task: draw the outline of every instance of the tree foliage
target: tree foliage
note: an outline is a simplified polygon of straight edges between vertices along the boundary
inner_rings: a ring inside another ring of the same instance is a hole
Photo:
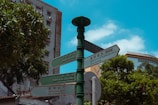
[[[40,74],[42,74],[46,72],[46,67],[42,59],[45,52],[45,45],[46,45],[49,32],[49,30],[45,27],[42,15],[36,12],[31,5],[24,4],[18,3],[13,3],[9,1],[11,0],[1,0],[0,7],[0,59],[0,76],[5,80],[11,85],[12,84],[14,79],[15,79],[19,82],[21,82],[23,78],[23,76],[33,77],[34,78],[38,78]]]
[[[158,78],[158,66],[155,66],[147,62],[143,62],[139,67],[138,65],[138,69],[145,71],[150,75],[156,77],[154,78]]]
[[[102,74],[100,78],[102,87],[102,93],[101,100],[105,100],[109,102],[112,105],[150,105],[148,104],[154,105],[158,105],[158,94],[157,96],[158,90],[158,80],[153,77],[149,76],[149,75],[147,72],[139,70],[133,70],[133,62],[128,60],[127,60],[126,56],[125,56],[121,55],[123,56],[118,56],[114,58],[107,61],[101,66]]]

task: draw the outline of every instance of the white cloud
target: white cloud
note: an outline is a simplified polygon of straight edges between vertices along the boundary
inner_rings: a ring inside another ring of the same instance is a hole
[[[111,35],[117,30],[117,25],[112,22],[107,22],[109,23],[106,23],[101,26],[94,29],[88,30],[88,31],[84,33],[85,37],[86,40],[92,42],[94,42],[102,40],[102,39]],[[72,45],[76,45],[77,44],[77,40],[75,36],[70,42]]]
[[[101,40],[101,39],[111,35],[114,33],[117,28],[117,27],[114,23],[110,22],[108,23],[106,23],[100,27],[99,27],[95,29],[89,30],[86,32],[85,33],[85,39],[91,42],[93,42]]]
[[[75,36],[70,42],[71,45],[77,45],[77,38]]]
[[[120,47],[120,54],[124,54],[128,52],[126,51],[137,52],[145,52],[145,44],[143,38],[140,37],[141,32],[136,30],[130,29],[128,29],[120,27],[117,23],[116,25],[113,21],[108,21],[108,22],[99,27],[89,30],[86,32],[85,33],[85,38],[86,40],[95,44],[96,43],[103,48],[107,48],[116,44]],[[72,46],[77,44],[77,40],[75,36],[70,42]],[[113,35],[113,37],[110,36]]]
[[[120,48],[120,54],[124,54],[128,51],[137,52],[143,51],[145,47],[144,44],[144,40],[140,37],[137,35],[133,35],[133,36],[127,39],[121,39],[111,43],[106,44],[102,44],[102,47],[105,48],[109,47],[115,44],[117,44]]]

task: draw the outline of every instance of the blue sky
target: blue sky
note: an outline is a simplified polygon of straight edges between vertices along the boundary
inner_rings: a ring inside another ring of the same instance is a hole
[[[77,34],[76,27],[72,25],[71,20],[72,22],[72,19],[78,16],[84,16],[90,19],[91,20],[91,24],[85,28],[85,39],[103,48],[107,48],[115,44],[116,44],[120,47],[120,51],[119,54],[124,54],[128,51],[133,52],[144,53],[152,55],[158,57],[158,49],[157,45],[158,35],[158,0],[42,0],[45,2],[55,7],[60,11],[62,12],[62,28],[61,51],[61,55],[67,54],[75,50],[76,50],[76,36]],[[61,72],[70,72],[75,71],[73,67],[71,69],[67,70],[63,70],[62,68],[66,68],[66,66],[61,68]]]

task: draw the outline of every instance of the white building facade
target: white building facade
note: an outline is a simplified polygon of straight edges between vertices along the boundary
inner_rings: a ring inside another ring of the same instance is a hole
[[[48,73],[49,75],[54,74],[59,74],[59,68],[53,68],[52,63],[53,59],[59,56],[60,56],[61,35],[61,24],[62,14],[58,9],[53,7],[48,4],[47,4],[40,0],[11,0],[12,2],[19,3],[26,3],[32,5],[36,11],[40,13],[43,16],[44,20],[44,24],[48,27],[50,31],[50,35],[48,37],[48,42],[46,46],[47,54],[46,52],[45,56],[43,60],[48,64]],[[35,86],[37,86],[37,84],[35,80],[27,77],[24,77],[24,82],[19,84],[15,82],[12,86],[13,93],[14,91],[16,95],[14,96],[8,96],[8,90],[0,80],[0,100],[1,102],[4,101],[4,103],[0,103],[3,105],[15,105],[15,103],[21,105],[50,105],[48,101],[44,99],[35,99],[31,97],[31,89]],[[9,102],[9,104],[7,103],[5,102]],[[12,99],[11,101],[9,100]]]
[[[48,45],[47,43],[46,47],[47,52],[44,59],[48,65],[48,74],[58,74],[59,72],[59,68],[55,68],[55,70],[52,66],[52,60],[60,55],[61,36],[61,23],[62,13],[56,8],[40,0],[10,0],[13,2],[22,3],[26,3],[32,5],[36,11],[43,15],[45,25],[49,28],[50,32],[50,34],[48,38]]]

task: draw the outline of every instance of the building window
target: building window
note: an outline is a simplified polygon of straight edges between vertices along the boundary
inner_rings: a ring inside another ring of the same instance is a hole
[[[47,26],[51,26],[51,21],[48,21],[47,19],[46,24]]]
[[[49,11],[47,11],[47,16],[51,16],[51,12]]]
[[[17,1],[15,0],[11,0],[11,2],[15,3]]]
[[[24,3],[24,0],[20,0],[21,3]]]
[[[37,11],[38,10],[42,10],[42,7],[38,6],[36,6]]]
[[[32,4],[29,0],[25,0],[26,3],[31,5]]]
[[[140,58],[139,57],[138,62],[149,62],[149,61],[145,59]]]
[[[36,8],[37,12],[38,12],[42,15],[43,15],[43,11],[42,7],[38,6],[36,6]]]

